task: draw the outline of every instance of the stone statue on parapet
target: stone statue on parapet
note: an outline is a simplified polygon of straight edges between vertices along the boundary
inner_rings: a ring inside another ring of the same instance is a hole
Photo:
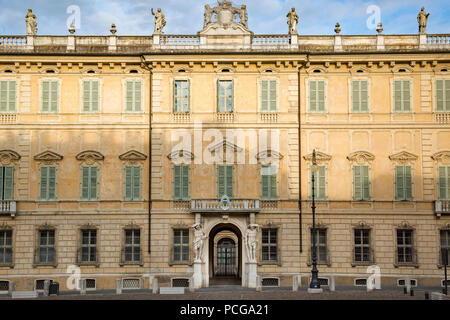
[[[205,5],[204,22],[204,28],[212,22],[212,15],[214,11],[208,4]]]
[[[426,28],[428,20],[430,13],[426,13],[424,7],[422,7],[417,17],[417,20],[419,24],[419,34],[425,34],[426,32]]]
[[[292,9],[287,15],[288,20],[287,23],[289,26],[289,34],[297,34],[297,26],[299,19],[299,18],[296,12],[295,11],[295,7],[292,7]]]
[[[37,31],[37,25],[36,16],[32,11],[32,9],[28,9],[28,12],[25,18],[26,26],[26,34],[29,35],[36,35]]]
[[[152,15],[156,16],[155,17],[155,21],[154,34],[160,34],[164,33],[162,31],[166,23],[165,17],[161,10],[161,8],[158,8],[156,14],[153,10],[153,7],[151,10]]]
[[[242,5],[240,10],[238,10],[238,12],[240,19],[240,23],[246,28],[248,28],[248,17],[246,9],[246,5]]]

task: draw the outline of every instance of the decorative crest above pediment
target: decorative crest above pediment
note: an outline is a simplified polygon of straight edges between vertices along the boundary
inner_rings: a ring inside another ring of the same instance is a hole
[[[440,162],[438,163],[450,164],[450,151],[442,151],[434,154],[431,158],[435,161]]]
[[[19,160],[20,160],[21,156],[16,152],[11,150],[1,150],[0,153],[0,164],[4,165],[8,165],[13,164]]]
[[[135,150],[131,150],[119,156],[119,159],[125,161],[145,161],[147,158],[148,157],[144,154]]]
[[[205,5],[204,22],[204,29],[198,33],[205,34],[252,34],[248,29],[248,17],[246,7],[246,5],[242,5],[240,8],[234,7],[231,1],[224,0],[222,1],[218,1],[218,6],[211,8],[208,4]],[[240,17],[238,22],[236,16]]]
[[[332,156],[329,155],[319,151],[316,151],[316,161],[318,164],[323,163],[325,163],[331,160]],[[309,154],[304,156],[304,159],[309,162],[313,162],[312,161],[313,154],[311,153]]]
[[[281,160],[283,157],[283,155],[277,151],[269,149],[259,152],[256,156],[256,159],[259,161],[264,165],[273,163],[275,161]]]
[[[49,162],[53,163],[57,161],[61,161],[63,158],[63,156],[56,153],[52,151],[48,150],[34,156],[34,160],[41,162]]]
[[[374,160],[375,158],[375,156],[369,152],[365,151],[357,151],[352,153],[346,158],[350,161],[360,164],[368,163]]]
[[[87,165],[91,165],[95,163],[96,161],[100,161],[104,160],[104,156],[100,153],[96,151],[92,151],[91,150],[87,151],[84,151],[76,155],[76,159],[80,161],[84,161]]]
[[[418,156],[415,155],[406,151],[401,151],[401,152],[394,154],[390,156],[389,157],[390,160],[395,161],[401,163],[406,163],[412,161],[414,161],[418,159]]]

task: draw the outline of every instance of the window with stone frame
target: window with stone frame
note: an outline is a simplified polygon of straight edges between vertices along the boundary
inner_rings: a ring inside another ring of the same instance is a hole
[[[396,200],[412,200],[412,173],[411,166],[395,166],[395,174],[396,196]]]
[[[233,112],[233,98],[234,100],[233,93],[234,89],[233,80],[218,80],[217,85],[217,107],[218,107],[217,111],[220,112]]]
[[[438,188],[439,200],[450,200],[450,166],[439,166],[438,169]]]
[[[354,247],[353,264],[368,264],[373,262],[373,258],[370,240],[370,234],[371,230],[366,228],[358,228],[354,230]]]
[[[261,228],[261,241],[262,239],[261,248],[261,262],[278,262],[278,228]]]
[[[276,112],[277,110],[277,80],[262,80],[261,83],[261,104],[260,108],[261,112]]]
[[[179,201],[184,201],[189,200],[190,196],[190,165],[174,165],[173,175],[173,196],[174,200]]]
[[[49,201],[56,200],[56,166],[41,166],[40,169],[40,200],[45,201]]]
[[[411,112],[411,80],[393,80],[394,94],[394,112]]]
[[[0,81],[0,113],[12,113],[16,112],[16,87],[17,85],[15,80],[3,80],[5,81]]]
[[[369,95],[368,88],[369,84],[368,80],[354,80],[351,82],[352,90],[352,113],[369,113]]]
[[[97,200],[98,180],[98,167],[96,166],[83,166],[82,169],[82,189],[81,200],[92,201],[93,201]]]
[[[84,80],[83,83],[83,112],[88,113],[95,113],[99,112],[99,81],[97,80]]]
[[[139,201],[141,198],[141,166],[125,166],[125,201]]]
[[[326,84],[325,80],[311,80],[308,82],[309,86],[309,113],[321,113],[326,112],[325,97],[326,99]]]
[[[369,170],[369,166],[365,165],[357,165],[353,167],[354,191],[354,201],[366,201],[370,200],[370,189]]]
[[[189,262],[190,258],[189,251],[190,253],[189,238],[189,229],[173,229],[173,244],[172,261],[175,262]]]
[[[124,246],[123,259],[122,259],[124,263],[140,263],[142,258],[141,254],[141,234],[140,229],[124,229],[125,237],[125,241]]]
[[[44,230],[38,230],[38,237],[37,262],[39,264],[55,264],[56,260],[55,243],[55,229],[46,229]]]
[[[12,230],[0,230],[0,265],[11,265],[13,261],[13,255],[12,234]]]
[[[449,265],[450,263],[450,230],[440,230],[440,258],[439,256],[440,265],[444,265],[445,261],[444,259],[446,254],[447,258],[447,265]]]
[[[261,198],[264,200],[277,200],[278,196],[277,193],[277,176],[278,166],[271,165],[265,166],[264,164],[261,168]]]
[[[98,259],[97,238],[97,229],[83,229],[79,232],[81,232],[81,243],[79,259],[80,264],[96,264]]]
[[[450,79],[438,79],[440,80],[436,80],[436,112],[450,112]]]
[[[126,112],[140,112],[142,109],[142,82],[139,80],[127,80],[126,83]]]
[[[0,200],[13,200],[14,198],[14,167],[10,166],[0,166]]]
[[[190,81],[188,80],[176,80],[174,81],[173,102],[174,100],[173,108],[173,112],[176,113],[186,113],[190,112]]]
[[[316,228],[316,253],[317,263],[320,264],[329,264],[328,254],[327,241],[327,229],[325,228]],[[310,260],[312,264],[313,244],[313,230],[311,227],[310,237],[311,235],[310,256]]]
[[[46,81],[42,81],[42,107],[41,111],[44,113],[57,113],[58,111],[58,98],[59,82],[56,80],[44,80]]]
[[[397,250],[396,259],[398,265],[407,264],[415,264],[416,262],[415,251],[413,239],[413,229],[397,229]]]

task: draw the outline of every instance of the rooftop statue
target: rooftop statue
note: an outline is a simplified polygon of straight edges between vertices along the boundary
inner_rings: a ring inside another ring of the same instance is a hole
[[[212,15],[214,11],[213,10],[208,4],[205,5],[204,22],[204,28],[205,28],[210,24],[212,23],[211,18],[212,20]]]
[[[25,18],[26,26],[26,34],[29,35],[36,35],[37,31],[37,27],[36,16],[32,11],[32,9],[28,9],[28,12]]]
[[[296,12],[295,11],[295,7],[292,7],[292,9],[287,15],[288,20],[287,23],[289,26],[289,34],[297,34],[297,26],[299,18]]]
[[[246,9],[246,5],[242,5],[240,10],[238,10],[240,19],[240,23],[246,28],[248,28],[248,18]]]
[[[422,7],[417,17],[417,20],[419,24],[419,32],[420,34],[424,34],[426,33],[426,29],[428,18],[430,14],[431,13],[426,13],[424,7]]]
[[[158,8],[156,14],[153,10],[153,7],[151,10],[152,15],[156,16],[155,17],[155,23],[154,34],[159,34],[163,33],[162,31],[166,23],[165,17],[161,10],[161,8]]]

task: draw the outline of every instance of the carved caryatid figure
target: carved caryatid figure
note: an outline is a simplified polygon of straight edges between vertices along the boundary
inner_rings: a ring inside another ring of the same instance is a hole
[[[204,22],[204,28],[212,22],[212,18],[213,10],[208,4],[205,5]]]
[[[420,34],[424,34],[426,33],[426,29],[428,18],[430,14],[431,13],[426,13],[424,7],[422,7],[417,17],[417,20],[419,24],[419,32]]]
[[[37,25],[36,16],[32,11],[32,9],[28,9],[28,10],[27,14],[25,18],[26,26],[26,34],[29,35],[36,35],[37,31]]]
[[[258,225],[256,224],[249,224],[247,230],[246,229],[245,241],[247,249],[247,254],[249,262],[256,262],[256,256],[258,240],[257,239],[257,229]]]
[[[294,7],[292,7],[292,9],[287,15],[288,20],[287,23],[289,26],[289,34],[297,34],[297,26],[299,18],[296,12]]]
[[[204,240],[206,237],[204,232],[200,223],[195,223],[192,227],[194,230],[194,241],[193,245],[194,255],[194,261],[197,262],[201,262],[202,254],[203,252]]]
[[[246,9],[246,5],[242,5],[240,10],[238,10],[238,12],[240,19],[240,23],[246,28],[248,28],[248,17]]]
[[[164,15],[161,10],[161,8],[158,8],[156,14],[153,10],[153,7],[151,10],[152,15],[156,16],[155,17],[155,21],[154,34],[161,34],[163,29],[166,24],[165,16]]]

